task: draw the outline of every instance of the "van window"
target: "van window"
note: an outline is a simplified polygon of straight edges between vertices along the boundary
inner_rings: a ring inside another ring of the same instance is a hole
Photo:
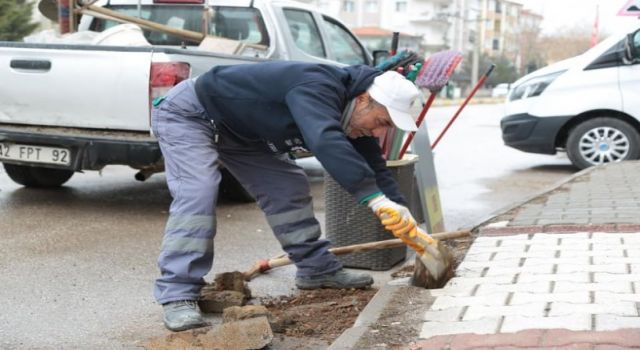
[[[319,30],[311,12],[291,9],[284,9],[283,11],[293,40],[296,46],[307,54],[317,57],[326,57],[326,53],[322,43],[322,39]]]
[[[329,36],[328,45],[330,47],[336,61],[349,65],[362,64],[366,64],[365,53],[364,49],[359,45],[357,41],[343,26],[327,17],[323,17],[325,23],[325,27]]]
[[[217,6],[212,8],[208,29],[209,34],[237,40],[247,44],[255,44],[269,46],[269,39],[261,13],[255,8]],[[203,17],[205,13],[202,6],[184,5],[162,5],[146,6],[142,5],[141,18],[180,29],[202,32]],[[180,45],[184,40],[178,37],[165,33],[143,29],[145,37],[152,45]],[[137,5],[115,5],[107,8],[129,16],[138,16]],[[119,22],[95,18],[90,30],[101,31],[119,24]],[[184,43],[189,46],[197,46],[197,44],[189,41]]]

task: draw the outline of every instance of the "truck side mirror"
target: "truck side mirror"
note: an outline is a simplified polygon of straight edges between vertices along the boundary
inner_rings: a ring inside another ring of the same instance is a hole
[[[633,33],[628,34],[624,44],[625,52],[624,51],[625,60],[630,64],[636,63],[640,62],[640,30],[638,30]]]
[[[372,54],[373,56],[373,66],[375,67],[379,65],[382,62],[389,58],[390,54],[387,50],[374,50]]]

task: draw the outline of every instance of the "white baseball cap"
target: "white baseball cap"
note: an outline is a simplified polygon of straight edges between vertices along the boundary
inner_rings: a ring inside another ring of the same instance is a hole
[[[416,123],[410,113],[410,109],[416,98],[420,93],[416,86],[399,73],[394,71],[388,71],[374,78],[373,83],[367,91],[374,100],[386,107],[393,123],[397,128],[406,131],[417,131]]]

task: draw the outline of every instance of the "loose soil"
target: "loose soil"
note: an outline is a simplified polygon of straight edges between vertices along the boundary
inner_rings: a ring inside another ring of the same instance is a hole
[[[376,293],[377,289],[356,290],[340,290],[324,289],[311,291],[299,291],[296,295],[261,299],[257,302],[265,306],[274,317],[273,332],[283,338],[323,340],[330,344],[346,330],[352,326],[359,315]],[[434,300],[431,296],[429,290],[410,286],[402,286],[396,293],[397,297],[392,300],[383,311],[381,317],[372,328],[372,333],[363,338],[356,348],[368,349],[383,346],[407,344],[419,335],[418,325],[423,312]],[[455,268],[461,263],[474,237],[470,236],[453,240],[445,241],[454,257]],[[407,265],[391,274],[393,278],[412,277],[414,265]],[[415,320],[415,327],[407,327],[407,320]]]
[[[273,333],[300,338],[314,338],[332,342],[347,329],[352,327],[357,317],[375,294],[377,289],[369,289],[358,289],[342,290],[326,289],[310,291],[301,291],[295,295],[261,299],[260,303],[268,308],[274,319]]]
[[[376,288],[343,290],[325,289],[309,291],[300,290],[295,295],[272,298],[251,299],[250,304],[260,304],[266,307],[270,313],[269,321],[274,335],[273,343],[266,349],[283,350],[324,350],[340,336],[343,332],[352,327],[357,318],[377,292]],[[421,318],[424,311],[434,300],[428,289],[409,286],[400,286],[375,323],[371,325],[369,333],[364,335],[355,346],[356,349],[392,348],[406,346],[416,339],[420,331]],[[242,280],[241,274],[235,272],[216,277],[215,282],[209,286],[210,291],[231,290],[243,291],[249,298],[250,292]],[[474,237],[468,237],[446,241],[454,258],[456,268],[464,257]],[[406,265],[390,275],[394,278],[412,277],[414,265]],[[195,343],[192,348],[201,348]]]
[[[410,286],[401,286],[395,291],[394,295],[383,311],[376,322],[369,327],[369,331],[363,335],[353,349],[390,349],[403,348],[418,338],[424,312],[435,300],[431,295],[428,289]]]
[[[399,286],[394,295],[384,309],[376,322],[370,326],[369,333],[363,335],[355,346],[354,349],[367,349],[404,348],[418,337],[424,311],[435,301],[435,297],[431,296],[430,290],[411,286]],[[461,263],[475,237],[474,235],[445,242],[453,255],[455,269]],[[412,277],[414,265],[407,265],[390,275],[395,278]]]

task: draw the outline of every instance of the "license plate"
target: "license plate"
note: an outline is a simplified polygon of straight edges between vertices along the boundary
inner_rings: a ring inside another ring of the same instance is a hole
[[[42,146],[18,144],[4,143],[0,143],[0,161],[1,159],[20,161],[32,163],[41,163],[61,165],[69,165],[71,161],[70,151],[64,148],[48,147]]]

